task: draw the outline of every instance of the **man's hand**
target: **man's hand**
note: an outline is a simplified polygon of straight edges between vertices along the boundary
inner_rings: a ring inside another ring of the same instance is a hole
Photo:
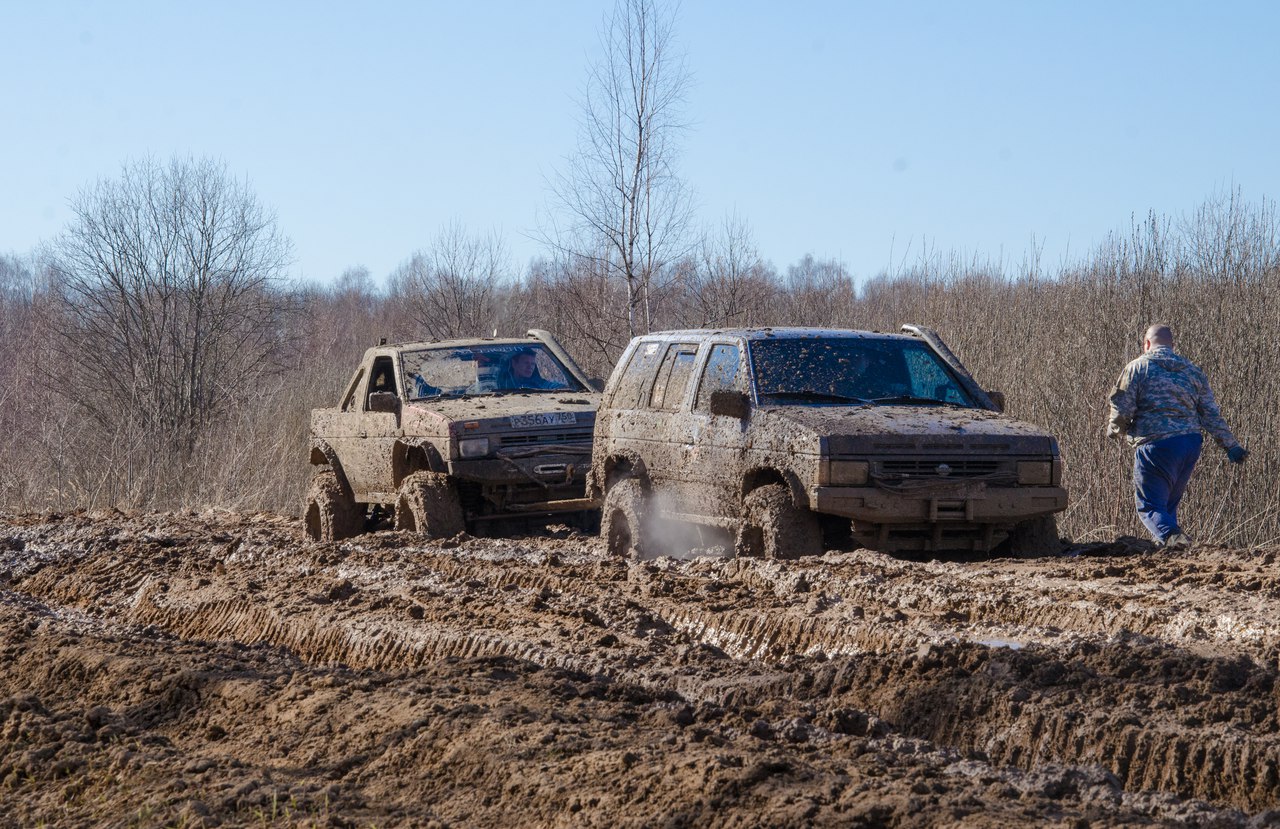
[[[1243,446],[1237,445],[1226,451],[1230,462],[1236,464],[1243,464],[1250,453]]]

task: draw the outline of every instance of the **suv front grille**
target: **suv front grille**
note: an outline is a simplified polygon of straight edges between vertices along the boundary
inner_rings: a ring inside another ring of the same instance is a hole
[[[880,474],[896,476],[951,477],[957,478],[990,476],[1001,471],[1001,463],[995,460],[959,459],[897,459],[881,461],[878,465]]]
[[[505,447],[570,443],[591,443],[593,436],[592,431],[575,431],[549,434],[522,434],[504,435],[500,437],[501,445]]]

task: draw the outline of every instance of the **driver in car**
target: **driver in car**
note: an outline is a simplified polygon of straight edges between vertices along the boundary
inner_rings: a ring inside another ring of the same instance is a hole
[[[521,349],[511,356],[497,378],[497,389],[502,390],[536,389],[541,390],[566,388],[563,384],[543,378],[538,370],[536,352],[531,349]]]

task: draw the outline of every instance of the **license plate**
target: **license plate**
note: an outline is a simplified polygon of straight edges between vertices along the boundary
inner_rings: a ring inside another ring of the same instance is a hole
[[[512,428],[528,428],[546,426],[571,425],[576,423],[576,414],[572,412],[558,412],[554,413],[533,414],[510,416],[509,421]]]

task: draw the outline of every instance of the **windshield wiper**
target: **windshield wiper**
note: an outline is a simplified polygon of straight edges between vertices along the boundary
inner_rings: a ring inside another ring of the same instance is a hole
[[[934,398],[909,395],[895,395],[891,396],[874,398],[871,402],[880,403],[932,404],[964,408],[968,408],[968,406],[950,401]]]
[[[766,392],[763,396],[790,399],[799,399],[830,402],[845,402],[861,404],[868,404],[873,401],[862,398],[806,389],[807,390],[794,390],[770,392]]]

